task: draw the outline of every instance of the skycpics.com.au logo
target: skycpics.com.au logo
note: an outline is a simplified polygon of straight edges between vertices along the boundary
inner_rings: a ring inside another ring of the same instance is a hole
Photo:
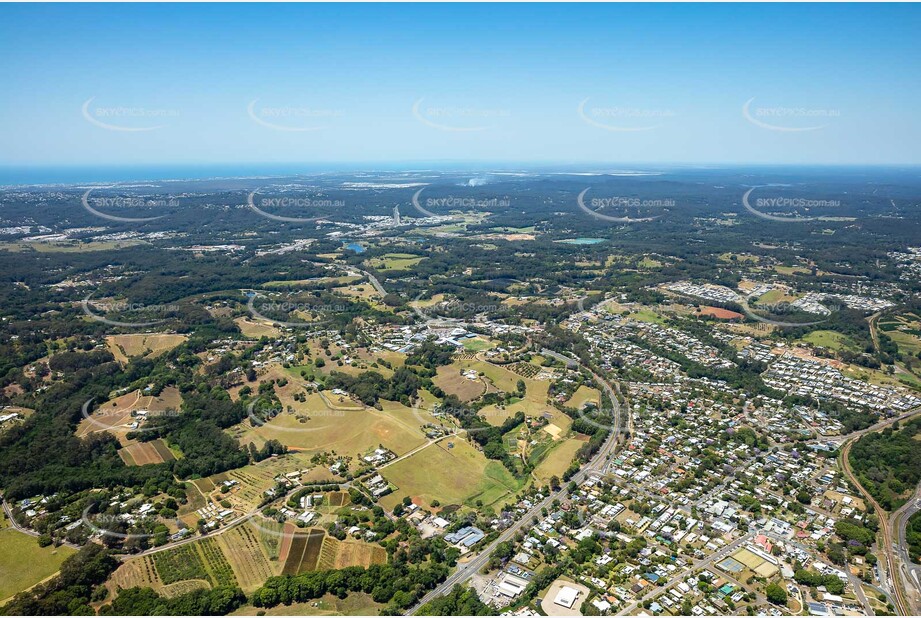
[[[749,304],[747,300],[743,298],[741,305],[744,313],[749,319],[769,325],[784,328],[790,328],[812,326],[820,324],[828,320],[827,319],[797,322],[779,319],[757,314]],[[786,313],[790,313],[797,310],[796,306],[790,303],[783,302],[781,303],[756,303],[755,308],[773,315],[782,315]]]
[[[282,301],[272,301],[260,302],[257,309],[256,302],[260,295],[252,294],[248,298],[247,309],[252,316],[260,320],[279,326],[291,328],[314,328],[328,324],[333,320],[328,318],[320,319],[307,319],[312,316],[319,316],[342,313],[347,311],[349,307],[343,304],[313,304],[300,302]],[[265,313],[274,314],[282,313],[287,316],[299,314],[304,317],[304,321],[287,321],[270,317]]]
[[[577,196],[576,203],[579,209],[585,213],[599,220],[614,223],[632,223],[653,221],[663,216],[662,214],[635,217],[610,215],[603,211],[623,212],[625,215],[631,211],[642,213],[657,210],[667,210],[676,206],[676,202],[671,199],[641,199],[633,197],[616,196],[598,197],[590,198],[588,206],[585,199],[591,187],[585,189]]]
[[[314,212],[318,211],[331,212],[345,207],[345,201],[341,200],[305,195],[302,191],[282,190],[275,189],[271,195],[259,194],[266,189],[260,188],[249,193],[247,197],[247,205],[250,210],[265,218],[275,221],[298,224],[317,222],[327,217],[327,214],[309,217],[300,217],[278,214],[276,213],[285,211],[294,212]]]
[[[144,328],[154,326],[166,322],[168,318],[160,318],[153,320],[137,320],[129,321],[125,319],[114,319],[96,312],[100,311],[109,314],[116,314],[120,316],[135,314],[148,315],[157,315],[174,314],[179,311],[179,306],[172,304],[156,304],[134,303],[123,301],[97,301],[91,302],[92,292],[81,303],[83,313],[92,320],[116,327],[137,328]]]
[[[455,217],[450,211],[470,211],[491,213],[496,210],[509,208],[511,204],[509,197],[489,197],[457,196],[453,195],[438,197],[430,197],[422,198],[423,188],[415,192],[411,201],[416,210],[426,217]]]
[[[841,206],[841,202],[837,200],[831,200],[796,197],[758,197],[752,204],[751,196],[753,192],[762,187],[752,187],[745,192],[742,197],[742,204],[747,211],[761,218],[775,222],[792,223],[799,223],[812,221],[831,220],[826,217],[791,215],[783,215],[771,214],[774,212],[808,211],[812,209],[823,208],[837,208]]]
[[[841,114],[840,110],[834,109],[778,106],[770,107],[752,107],[756,97],[751,97],[742,107],[742,115],[749,122],[763,129],[780,132],[807,132],[819,130],[828,126],[828,121],[840,118]]]
[[[577,111],[580,118],[589,125],[609,131],[616,132],[640,132],[653,130],[662,126],[662,120],[676,117],[677,113],[672,110],[617,106],[611,107],[594,106],[588,107],[589,98],[584,98],[577,107]]]
[[[89,189],[82,195],[81,202],[83,208],[96,217],[119,223],[140,223],[153,221],[163,218],[167,214],[145,217],[131,217],[113,214],[104,211],[155,211],[178,207],[179,203],[178,198],[171,196],[162,196],[146,197],[126,193],[118,195],[100,195],[90,196],[95,191],[107,191],[111,193],[118,185],[103,187],[97,187]]]
[[[258,98],[251,101],[247,106],[247,113],[250,119],[259,125],[276,131],[291,132],[306,132],[317,131],[328,127],[332,120],[345,116],[344,110],[338,109],[308,107],[302,106],[257,106]]]
[[[121,408],[114,406],[90,410],[96,398],[90,398],[81,406],[81,415],[89,424],[94,426],[96,431],[104,430],[111,431],[122,431],[130,433],[143,433],[157,430],[158,426],[146,424],[149,420],[155,418],[176,417],[180,415],[179,411],[172,409],[153,412],[142,409],[136,410]]]
[[[259,404],[265,401],[258,397],[247,405],[247,416],[252,426],[257,428],[262,427],[278,416],[285,415],[294,416],[302,426],[288,426],[283,423],[274,423],[271,428],[273,432],[278,431],[290,433],[301,433],[314,432],[328,429],[324,423],[319,426],[308,426],[312,420],[328,418],[344,418],[346,414],[345,410],[325,409],[314,409],[302,411],[290,410],[276,404],[267,407]]]
[[[94,96],[85,101],[81,109],[84,119],[96,126],[106,130],[122,132],[146,132],[164,128],[169,124],[163,120],[178,118],[180,114],[179,110],[172,109],[120,106],[106,107],[93,105]]]
[[[469,106],[446,105],[442,106],[435,105],[423,106],[424,97],[415,101],[412,107],[412,114],[415,119],[426,126],[443,131],[454,132],[478,132],[487,130],[493,127],[497,121],[509,118],[511,114],[509,110],[504,109]]]

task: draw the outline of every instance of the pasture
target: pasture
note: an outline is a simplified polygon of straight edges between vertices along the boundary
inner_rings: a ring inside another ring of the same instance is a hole
[[[381,470],[381,475],[399,489],[383,498],[378,502],[389,511],[405,496],[411,497],[416,504],[431,509],[432,500],[438,500],[442,506],[453,505],[473,506],[478,499],[486,506],[496,504],[519,489],[521,485],[501,463],[486,459],[484,455],[463,439],[445,440],[431,445],[407,458]]]
[[[586,443],[578,438],[569,438],[555,444],[549,451],[543,454],[542,459],[533,471],[534,478],[542,483],[546,483],[553,476],[560,478],[569,466],[578,450]]]
[[[244,443],[252,442],[259,446],[269,439],[275,439],[306,457],[323,451],[354,456],[382,445],[400,455],[424,444],[425,438],[420,428],[423,423],[436,421],[433,416],[422,410],[415,411],[395,402],[381,401],[382,410],[362,407],[346,398],[341,402],[331,393],[310,394],[302,404],[276,389],[285,410],[291,405],[293,413],[284,412],[256,427],[251,427],[249,419],[229,430]]]
[[[0,601],[8,598],[23,590],[27,589],[56,573],[65,559],[76,552],[73,548],[65,546],[57,547],[49,546],[43,548],[39,546],[37,539],[11,528],[2,528],[0,532]]]
[[[119,362],[123,364],[127,363],[131,357],[155,357],[174,348],[186,340],[188,336],[181,334],[139,333],[137,334],[129,334],[111,335],[106,337],[106,343],[108,348]]]
[[[377,270],[388,271],[402,271],[407,270],[414,266],[423,260],[423,257],[410,254],[396,253],[390,253],[376,258],[371,258],[365,262],[368,266]]]

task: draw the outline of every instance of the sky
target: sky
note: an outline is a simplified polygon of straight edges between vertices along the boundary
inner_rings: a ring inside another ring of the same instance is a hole
[[[411,165],[440,162],[505,164],[921,164],[921,6],[916,5],[418,4],[257,5],[0,4],[0,165],[5,167],[240,164]]]

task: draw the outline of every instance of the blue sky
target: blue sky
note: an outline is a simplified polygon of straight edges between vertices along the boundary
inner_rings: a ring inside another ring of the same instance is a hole
[[[661,163],[921,164],[921,7],[914,5],[478,5],[288,5],[4,5],[0,5],[0,106],[0,166],[261,163],[377,163],[462,162],[630,164]]]

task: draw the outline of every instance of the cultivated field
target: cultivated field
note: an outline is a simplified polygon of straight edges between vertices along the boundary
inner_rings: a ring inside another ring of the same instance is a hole
[[[237,582],[233,571],[217,540],[213,538],[206,538],[199,541],[182,545],[173,549],[152,554],[153,563],[160,581],[165,585],[188,580],[204,580],[211,586],[221,586],[236,585]]]
[[[136,442],[120,449],[118,453],[127,466],[141,466],[139,465],[162,463],[168,461],[172,461],[176,459],[174,455],[162,439],[158,439],[148,442]]]
[[[265,491],[275,486],[274,477],[300,468],[307,467],[307,463],[295,454],[289,454],[276,457],[272,457],[255,464],[248,465],[241,468],[209,477],[210,481],[216,486],[227,480],[235,480],[239,484],[226,494],[221,494],[221,499],[226,499],[232,504],[234,508],[242,512],[248,512],[254,509],[261,503]]]
[[[296,532],[285,536],[282,542],[279,559],[283,562],[282,575],[294,575],[307,571],[316,570],[325,534],[323,529],[311,529],[305,532]]]
[[[260,586],[271,576],[276,574],[270,561],[269,557],[260,540],[258,531],[247,525],[239,525],[217,536],[216,540],[227,557],[237,581],[244,592],[251,592]]]
[[[348,540],[340,541],[330,536],[324,538],[317,569],[340,569],[352,566],[368,567],[374,564],[385,564],[387,560],[387,553],[385,549],[378,545]]]
[[[516,480],[501,463],[489,460],[461,437],[453,441],[445,440],[427,447],[415,454],[382,470],[380,474],[398,488],[395,492],[381,499],[380,504],[389,511],[405,496],[411,497],[415,503],[430,509],[432,500],[438,500],[442,506],[455,505],[474,505],[478,499],[485,505],[494,505],[521,487]]]

